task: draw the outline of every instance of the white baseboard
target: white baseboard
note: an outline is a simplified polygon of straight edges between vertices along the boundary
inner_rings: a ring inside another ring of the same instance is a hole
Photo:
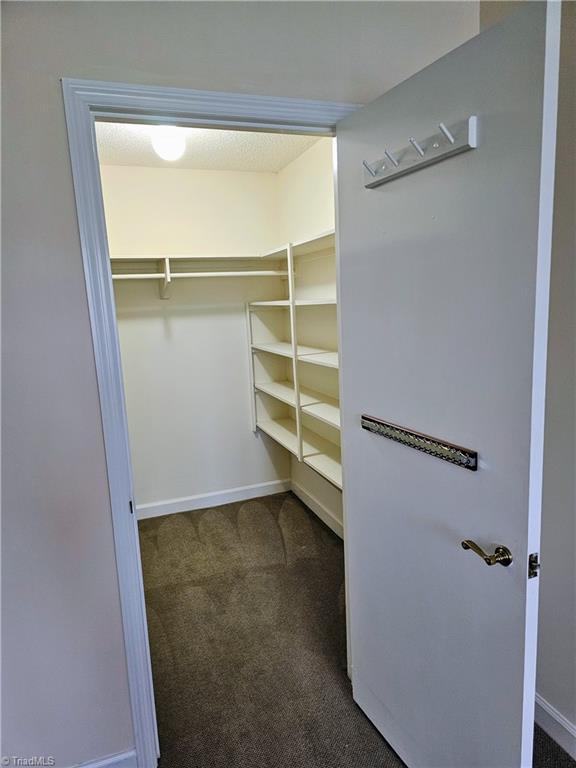
[[[192,496],[138,505],[136,508],[137,518],[142,519],[212,507],[288,491],[291,487],[291,480],[275,480],[258,484],[250,485]]]
[[[546,700],[537,693],[536,696],[535,719],[536,723],[557,743],[576,761],[576,725],[571,722]]]
[[[136,750],[131,750],[125,752],[112,755],[96,760],[83,763],[74,768],[137,768]]]
[[[298,484],[293,481],[291,483],[291,489],[295,495],[299,498],[330,528],[341,538],[343,538],[343,523],[337,519],[330,509]]]

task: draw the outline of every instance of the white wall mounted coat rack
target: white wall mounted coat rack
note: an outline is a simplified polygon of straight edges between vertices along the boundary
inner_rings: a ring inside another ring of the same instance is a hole
[[[443,122],[438,125],[439,132],[422,141],[418,141],[413,137],[408,138],[409,144],[402,149],[392,152],[385,148],[383,158],[372,162],[364,161],[364,186],[369,189],[374,188],[399,177],[436,163],[455,155],[476,148],[478,144],[477,131],[477,116],[471,116],[466,119],[453,124],[447,127]]]

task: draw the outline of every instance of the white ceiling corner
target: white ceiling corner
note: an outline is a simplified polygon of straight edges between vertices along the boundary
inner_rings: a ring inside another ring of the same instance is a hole
[[[156,126],[124,123],[96,122],[96,130],[99,158],[102,165],[138,166],[238,171],[278,172],[320,139],[316,136],[182,127],[177,130],[183,131],[186,141],[186,150],[182,158],[173,162],[163,160],[152,150],[151,133]]]

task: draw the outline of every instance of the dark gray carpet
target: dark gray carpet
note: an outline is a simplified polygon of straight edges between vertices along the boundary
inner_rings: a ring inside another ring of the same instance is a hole
[[[160,768],[401,768],[403,764],[353,702],[345,667],[345,637],[342,542],[291,494],[281,494],[261,499],[146,520],[139,523],[161,750]],[[537,729],[535,766],[539,768],[575,768],[575,764],[542,732]]]

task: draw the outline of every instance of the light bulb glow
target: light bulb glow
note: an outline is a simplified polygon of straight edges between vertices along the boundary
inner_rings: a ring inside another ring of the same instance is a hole
[[[167,161],[174,161],[180,159],[185,152],[186,144],[183,132],[176,127],[172,126],[153,126],[151,138],[153,148],[158,156]]]

